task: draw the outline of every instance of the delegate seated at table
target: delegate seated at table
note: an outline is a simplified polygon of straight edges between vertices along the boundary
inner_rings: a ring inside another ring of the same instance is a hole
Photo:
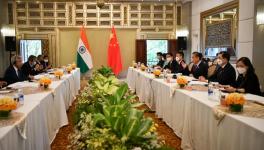
[[[254,68],[250,60],[246,57],[243,57],[239,59],[236,64],[237,72],[238,70],[239,75],[236,81],[234,86],[229,86],[225,88],[226,90],[230,92],[234,92],[249,93],[257,95],[261,95],[260,86],[260,84]]]
[[[171,53],[167,53],[166,56],[167,65],[162,69],[168,70],[170,73],[178,73],[179,69],[179,65],[178,64],[176,61],[176,60],[173,59],[173,55]]]
[[[184,75],[188,75],[188,65],[185,63],[184,58],[184,53],[182,52],[177,52],[176,54],[176,58],[175,59],[177,62],[179,66],[178,73],[182,73]]]
[[[202,54],[198,52],[193,52],[192,55],[192,62],[193,64],[191,68],[190,67],[190,71],[188,68],[188,73],[189,75],[194,77],[194,78],[198,79],[202,77],[203,78],[207,78],[208,68],[208,64],[203,61],[202,60]]]
[[[164,62],[163,57],[161,52],[159,52],[155,55],[157,55],[158,62],[155,66],[154,64],[154,67],[162,68],[164,64]]]
[[[30,77],[31,79],[34,77],[30,76],[27,76],[23,73],[21,69],[22,65],[23,65],[21,56],[13,56],[11,59],[11,64],[6,70],[4,75],[4,79],[7,83],[8,85],[14,83],[24,81],[29,79]]]
[[[216,69],[212,75],[208,78],[209,82],[217,82],[222,85],[229,85],[233,86],[235,85],[236,77],[236,72],[234,68],[230,63],[230,54],[229,56],[228,52],[223,51],[218,54],[218,56],[217,63],[219,67],[216,67]],[[201,79],[199,80],[204,80],[202,79]]]
[[[36,56],[32,55],[30,57],[29,55],[28,61],[24,63],[21,69],[25,76],[29,76],[29,75],[33,76],[38,74],[42,72],[41,71],[40,69],[41,69],[39,64],[37,64],[37,60]]]

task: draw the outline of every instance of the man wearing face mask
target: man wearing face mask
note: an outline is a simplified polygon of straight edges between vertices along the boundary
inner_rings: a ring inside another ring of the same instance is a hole
[[[11,63],[10,65],[6,70],[4,75],[4,79],[7,83],[8,85],[14,83],[24,81],[30,79],[28,78],[33,78],[30,76],[26,76],[21,70],[21,68],[23,64],[21,56],[14,56],[11,59]]]
[[[261,95],[260,86],[258,78],[256,74],[255,75],[255,70],[250,60],[246,57],[243,57],[238,60],[236,65],[239,75],[234,86],[229,86],[225,87],[226,90],[230,92],[250,93],[253,94],[257,95]]]
[[[44,69],[48,70],[46,69],[51,69],[52,67],[52,66],[49,61],[49,59],[47,55],[45,55],[44,58],[44,65],[43,63]]]
[[[167,53],[166,56],[167,65],[163,68],[166,70],[168,70],[172,73],[178,73],[179,69],[179,66],[177,62],[173,59],[173,57],[172,53]]]
[[[177,52],[176,54],[176,58],[175,59],[177,62],[179,66],[179,68],[178,72],[183,74],[184,75],[188,75],[188,69],[187,65],[184,60],[184,53],[182,52]]]
[[[159,52],[157,54],[158,63],[154,66],[157,67],[158,67],[162,68],[164,64],[164,60],[162,58],[162,54],[163,53]]]
[[[23,64],[22,68],[21,68],[23,73],[27,76],[31,75],[32,76],[36,75],[41,72],[40,69],[40,65],[36,63],[37,59],[36,56],[31,55],[31,57],[30,55],[27,62]]]
[[[230,56],[227,52],[223,51],[219,53],[217,63],[219,67],[216,67],[216,69],[214,73],[209,79],[209,81],[217,82],[222,85],[235,85],[236,75],[236,73],[234,67],[230,64],[229,59],[230,61]]]

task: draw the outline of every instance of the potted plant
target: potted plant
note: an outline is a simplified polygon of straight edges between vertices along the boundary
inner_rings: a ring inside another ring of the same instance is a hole
[[[156,68],[153,72],[153,73],[156,78],[160,78],[159,77],[161,74],[161,70],[157,69]]]
[[[54,72],[55,77],[56,77],[60,80],[63,75],[63,72],[59,70],[58,70]]]
[[[225,99],[227,105],[229,108],[231,112],[241,112],[243,111],[243,107],[245,103],[245,99],[243,95],[238,93],[232,93],[228,95],[227,94],[226,101]]]
[[[52,82],[50,78],[46,77],[42,77],[39,81],[40,85],[44,87],[44,89],[48,89],[50,84],[52,83],[50,82]]]
[[[140,67],[141,71],[145,71],[147,67],[143,64],[142,63]]]
[[[10,97],[2,97],[4,98],[0,98],[0,118],[8,118],[10,114],[11,111],[17,108],[17,102],[13,99]]]
[[[187,85],[188,81],[184,76],[181,76],[177,77],[177,82],[180,88],[183,88]]]
[[[73,67],[69,66],[67,67],[66,68],[66,69],[69,75],[71,73],[72,69],[72,68]]]
[[[71,66],[74,71],[76,68],[76,64],[74,63],[72,63]]]

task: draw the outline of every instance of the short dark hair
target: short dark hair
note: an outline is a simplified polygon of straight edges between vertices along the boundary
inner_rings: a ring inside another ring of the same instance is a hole
[[[182,51],[178,51],[177,54],[182,55],[180,56],[184,57],[184,53]]]
[[[199,58],[200,61],[203,57],[202,53],[196,52],[191,53],[195,56]]]
[[[227,59],[229,62],[230,58],[230,54],[229,53],[225,51],[222,51],[218,54],[221,54],[223,58]]]
[[[162,55],[163,59],[166,59],[166,53],[163,53]]]
[[[34,61],[35,58],[36,60],[36,56],[32,55],[31,54],[28,58],[28,61]]]
[[[160,52],[155,53],[160,56],[163,54]]]
[[[169,52],[170,53],[165,54],[168,55],[173,56],[173,54]]]
[[[48,55],[44,55],[43,59],[44,58],[48,58]]]

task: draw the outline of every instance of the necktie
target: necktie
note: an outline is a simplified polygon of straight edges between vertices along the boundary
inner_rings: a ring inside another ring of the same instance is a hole
[[[196,67],[198,66],[194,64],[193,67],[193,69],[192,69],[194,73],[196,71],[198,67]]]

